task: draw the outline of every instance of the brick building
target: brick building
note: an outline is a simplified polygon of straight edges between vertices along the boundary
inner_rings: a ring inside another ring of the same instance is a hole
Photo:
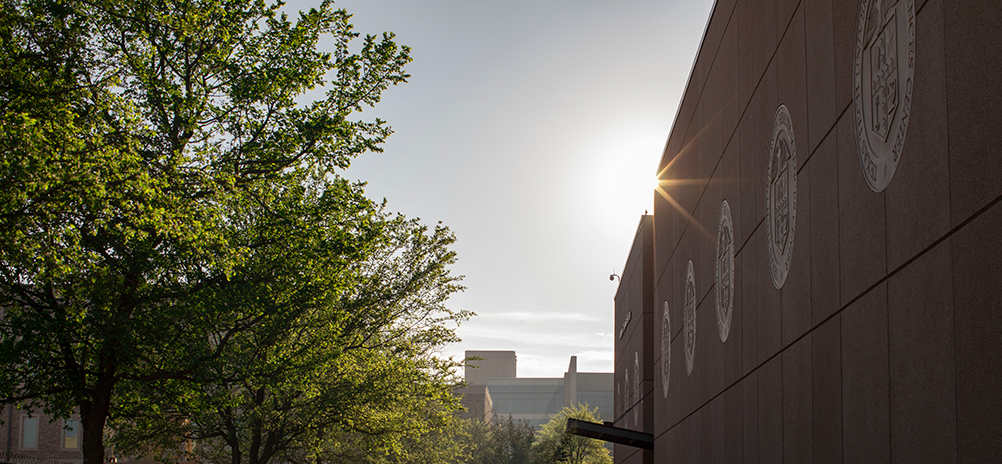
[[[29,417],[26,411],[18,410],[9,404],[2,411],[4,424],[0,426],[0,457],[7,462],[23,464],[42,464],[53,461],[78,464],[83,462],[81,434],[77,418],[56,418],[36,412]]]

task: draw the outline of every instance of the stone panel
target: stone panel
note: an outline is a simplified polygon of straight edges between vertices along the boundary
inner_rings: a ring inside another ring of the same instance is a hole
[[[692,448],[690,458],[692,462],[709,462],[711,451],[711,423],[710,408],[706,406],[697,410],[690,418],[690,429],[692,434],[690,444]]]
[[[764,462],[782,462],[783,458],[783,392],[782,361],[780,356],[776,356],[764,364],[758,371],[758,402],[759,430],[758,436],[759,446],[759,461]]]
[[[721,141],[725,150],[727,145],[737,141],[737,125],[745,106],[743,102],[739,101],[738,90],[738,83],[741,78],[738,74],[738,69],[735,65],[738,58],[738,31],[737,20],[732,18],[723,35],[711,75],[713,84],[712,91],[716,94],[719,107],[715,116],[719,121]]]
[[[908,463],[926,462],[931,463],[955,462],[957,458],[957,427],[954,352],[954,325],[951,242],[948,238],[888,280],[888,321],[889,329],[891,456],[895,462]]]
[[[656,282],[665,278],[666,267],[677,240],[676,236],[672,235],[673,231],[674,217],[678,213],[668,200],[665,195],[655,190],[654,197],[654,230],[656,235],[654,241],[654,278]]]
[[[766,0],[758,1],[742,0],[737,3],[734,17],[737,21],[738,33],[738,57],[737,61],[738,73],[741,77],[738,88],[739,102],[747,102],[759,83],[759,79],[767,67],[778,41],[775,23],[776,0]]]
[[[759,361],[758,349],[759,331],[758,326],[762,311],[758,304],[758,294],[763,285],[763,280],[768,279],[763,269],[762,257],[766,252],[758,245],[758,240],[748,242],[735,256],[735,270],[736,278],[740,283],[742,290],[740,296],[736,296],[736,305],[740,304],[742,315],[740,325],[735,325],[732,330],[739,329],[741,333],[742,359],[742,374],[752,371],[758,367]],[[763,232],[759,231],[754,236],[761,236]]]
[[[744,314],[742,302],[743,283],[741,279],[741,258],[738,253],[740,244],[736,239],[740,233],[738,229],[737,214],[741,207],[740,194],[739,150],[737,136],[727,148],[715,175],[716,180],[712,185],[717,193],[711,197],[711,204],[716,204],[718,219],[713,223],[717,226],[711,230],[715,236],[719,231],[719,216],[720,202],[726,199],[731,210],[734,242],[734,275],[733,306],[731,312],[731,324],[727,339],[721,346],[724,367],[721,388],[725,388],[733,384],[743,375],[742,366],[742,325]],[[714,310],[716,310],[716,297],[714,293],[711,298]],[[714,244],[713,255],[716,256],[716,245]]]
[[[949,168],[952,224],[958,225],[990,202],[1002,196],[1002,132],[1002,95],[997,86],[1002,80],[1002,7],[1002,1],[968,1],[952,0],[943,5],[946,65],[950,164]],[[933,2],[926,7],[937,7]]]
[[[661,364],[661,349],[663,306],[665,300],[671,302],[671,285],[667,278],[662,277],[655,288],[655,306],[653,330],[654,334],[654,361],[655,395],[653,431],[656,437],[662,434],[668,427],[670,418],[669,407],[669,402],[665,397],[663,391]],[[672,382],[678,382],[677,372],[670,372],[669,383],[669,388],[673,387]],[[673,328],[677,324],[677,320],[671,318],[670,322]],[[672,369],[678,366],[670,365]]]
[[[755,93],[739,124],[741,188],[741,211],[735,211],[735,221],[739,221],[741,234],[737,236],[737,243],[744,243],[765,216],[765,197],[767,184],[766,180],[771,139],[776,111],[778,107],[776,67],[770,66]]]
[[[707,407],[709,409],[710,429],[711,434],[709,439],[710,457],[709,462],[722,464],[726,462],[726,425],[725,396],[721,394],[712,399]]]
[[[893,179],[885,191],[887,204],[887,267],[889,271],[897,268],[950,230],[950,172],[947,141],[947,126],[942,119],[947,110],[945,86],[944,35],[942,28],[942,1],[935,0],[926,6],[916,18],[917,25],[916,36],[917,46],[912,108],[902,155]]]
[[[796,139],[798,164],[798,169],[807,160],[811,152],[809,142],[808,105],[804,13],[802,8],[798,8],[792,18],[788,17],[789,25],[776,52],[775,59],[777,70],[778,103],[786,105],[790,114]],[[770,129],[769,134],[771,138],[772,131]]]
[[[782,354],[783,434],[783,461],[791,463],[809,463],[813,457],[812,439],[812,336],[809,334],[785,350]]]
[[[855,136],[853,131],[854,123],[850,114],[845,114],[838,122],[838,159],[839,233],[840,293],[843,304],[853,300],[886,275],[886,229],[885,192],[874,193],[866,183],[859,165]]]
[[[746,284],[757,286],[757,300],[754,307],[758,314],[757,346],[759,363],[763,362],[771,356],[779,352],[782,346],[782,304],[780,290],[775,289],[768,271],[768,261],[766,257],[766,236],[764,227],[760,227],[747,246],[760,250],[759,259],[754,261],[754,267],[758,267],[758,278],[754,280],[750,279]]]
[[[803,3],[801,0],[776,0],[776,23],[777,37],[783,37],[784,31],[789,32],[790,23],[794,21],[792,18],[796,11],[800,11],[798,7]]]
[[[743,462],[748,463],[757,463],[759,460],[759,432],[760,428],[759,415],[759,395],[758,376],[759,370],[755,370],[742,380],[740,384],[742,395],[742,410],[743,432],[742,442],[743,454]]]
[[[839,235],[838,200],[838,160],[835,148],[835,136],[828,138],[820,145],[809,163],[812,172],[819,173],[811,177],[809,189],[801,189],[809,199],[811,206],[807,215],[801,215],[797,218],[808,216],[811,223],[811,233],[809,249],[811,264],[811,308],[812,324],[817,325],[841,307],[840,298]]]
[[[812,168],[805,166],[797,175],[797,200],[796,204],[797,218],[792,257],[788,277],[781,291],[782,319],[782,346],[786,346],[805,333],[812,327],[812,299],[811,286],[812,282],[811,241],[812,236],[810,186]]]
[[[805,19],[806,77],[808,97],[808,128],[807,137],[802,139],[807,141],[805,153],[812,154],[824,138],[834,126],[838,114],[835,102],[835,87],[832,0],[802,0]]]
[[[955,317],[957,425],[958,450],[961,462],[1002,462],[1002,449],[998,445],[1002,440],[1002,396],[997,393],[1002,376],[1002,319],[999,315],[999,304],[1002,296],[1002,248],[997,246],[999,233],[1002,228],[1002,204],[997,203],[952,236],[954,313]]]
[[[853,84],[853,72],[854,62],[853,57],[857,32],[857,21],[859,2],[855,1],[832,0],[833,14],[834,81],[835,87],[835,110],[838,115],[852,106]]]
[[[880,284],[842,312],[842,397],[844,462],[886,462],[890,460],[890,449],[888,436],[889,424],[889,406],[887,289],[886,284]]]
[[[741,462],[743,453],[743,397],[740,383],[736,383],[724,392],[725,436],[725,462]]]
[[[815,463],[842,463],[842,376],[841,349],[842,339],[840,314],[836,315],[812,332],[811,336],[812,414],[812,444]]]

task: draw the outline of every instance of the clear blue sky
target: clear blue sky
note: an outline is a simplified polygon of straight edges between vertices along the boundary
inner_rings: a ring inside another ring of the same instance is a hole
[[[613,370],[613,300],[617,284],[608,280],[610,272],[621,272],[641,214],[652,209],[655,172],[712,5],[712,0],[636,0],[614,1],[347,0],[336,3],[350,12],[357,32],[375,34],[390,31],[413,49],[409,83],[390,89],[376,108],[364,112],[363,119],[381,117],[395,129],[381,154],[363,154],[346,173],[346,177],[367,181],[369,197],[388,200],[389,208],[432,224],[440,220],[456,233],[459,261],[453,272],[465,275],[466,291],[449,300],[452,307],[473,310],[479,315],[458,328],[464,342],[446,348],[443,353],[461,358],[464,350],[516,350],[519,377],[561,377],[571,355],[577,355],[580,371],[609,372]],[[308,9],[310,1],[292,1],[286,9]]]

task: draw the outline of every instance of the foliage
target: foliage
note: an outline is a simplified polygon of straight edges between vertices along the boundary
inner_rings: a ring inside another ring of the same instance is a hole
[[[525,421],[516,420],[510,416],[506,417],[495,417],[489,425],[477,420],[467,420],[467,428],[470,439],[470,464],[522,464],[532,462],[533,458],[533,452],[532,448],[535,432],[534,428]]]
[[[566,421],[570,418],[600,423],[601,419],[597,407],[593,410],[588,409],[588,405],[580,402],[577,406],[564,408],[543,425],[534,444],[535,453],[539,462],[565,463],[572,464],[609,464],[613,462],[610,454],[603,441],[566,433]]]
[[[316,451],[340,432],[399,437],[382,444],[400,450],[405,436],[429,432],[436,422],[407,423],[414,414],[403,405],[442,411],[455,407],[446,392],[454,365],[431,356],[436,346],[456,339],[446,324],[469,316],[444,307],[446,297],[461,288],[447,268],[455,259],[449,230],[390,215],[364,197],[362,187],[336,175],[360,153],[377,150],[391,131],[382,120],[358,121],[356,114],[378,102],[387,87],[405,81],[409,50],[396,44],[390,34],[362,39],[360,47],[349,46],[356,37],[346,14],[327,1],[293,21],[263,0],[130,1],[94,0],[0,0],[0,177],[5,188],[0,193],[0,364],[0,402],[21,401],[57,416],[80,412],[85,463],[104,462],[104,426],[114,425],[117,450],[156,452],[187,436],[227,443],[209,460],[261,464],[283,453]],[[304,93],[324,87],[325,99],[303,103]],[[384,427],[404,419],[401,430]],[[318,51],[322,39],[333,51]]]
[[[364,450],[365,462],[381,462],[374,458],[392,456],[394,463],[414,454],[430,440],[445,444],[438,428],[447,426],[458,404],[451,393],[455,363],[434,357],[435,348],[458,339],[442,323],[455,318],[441,305],[455,286],[445,267],[453,255],[444,248],[453,240],[444,228],[429,234],[419,223],[398,218],[387,224],[389,240],[356,272],[360,283],[339,299],[300,316],[278,341],[270,338],[276,335],[257,331],[231,341],[233,356],[221,358],[212,364],[211,382],[193,383],[173,380],[145,383],[137,396],[148,400],[131,404],[117,424],[116,449],[141,454],[144,446],[157,442],[155,449],[167,450],[180,439],[198,442],[197,457],[204,462],[262,464],[274,459],[292,462],[316,460],[339,462],[345,453],[353,457],[348,461],[363,462],[354,452]]]
[[[465,422],[457,418],[452,414],[438,415],[441,409],[437,411],[426,409],[425,413],[418,413],[412,417],[412,421],[424,422],[426,426],[421,429],[412,429],[397,435],[399,439],[388,441],[379,436],[357,431],[341,431],[331,443],[323,452],[316,455],[314,461],[336,464],[381,464],[468,463],[470,459],[469,437]],[[306,462],[292,460],[293,463]]]

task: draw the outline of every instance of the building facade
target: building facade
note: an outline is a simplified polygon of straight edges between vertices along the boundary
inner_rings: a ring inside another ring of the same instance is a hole
[[[641,363],[640,398],[652,398],[653,462],[996,462],[1002,460],[1002,396],[996,392],[1002,381],[1002,250],[997,232],[1002,229],[1002,37],[1002,3],[995,1],[919,0],[717,0],[711,15],[659,167],[653,222],[653,296],[640,313],[650,313],[651,350],[617,351],[617,382],[634,383],[638,373],[620,374],[620,361]],[[625,316],[617,293],[617,335]],[[633,388],[618,407],[636,404]],[[616,452],[618,462],[634,459]]]
[[[476,385],[457,388],[453,391],[454,395],[460,397],[460,402],[465,410],[457,412],[457,416],[461,419],[474,419],[489,424],[491,423],[493,416],[493,401],[486,385]]]
[[[653,320],[654,316],[653,289],[653,216],[644,214],[641,218],[633,244],[624,267],[615,298],[615,369],[614,376],[616,389],[613,426],[646,433],[653,433],[654,385],[654,369]],[[613,448],[617,463],[652,463],[653,452],[617,443]]]
[[[487,387],[493,408],[492,417],[511,417],[517,420],[523,420],[537,428],[549,421],[551,416],[561,411],[564,407],[584,403],[593,408],[597,407],[602,418],[607,420],[613,416],[613,382],[612,373],[593,373],[577,372],[576,357],[571,357],[568,370],[562,378],[520,378],[515,375],[515,351],[466,351],[466,358],[477,357],[482,359],[469,362],[466,371],[466,381],[471,387],[482,385]],[[498,373],[506,375],[494,377]]]
[[[5,462],[21,464],[69,463],[78,464],[83,463],[81,432],[78,418],[54,418],[36,411],[29,415],[27,411],[16,409],[10,404],[1,409],[3,423],[0,427],[0,458]]]

